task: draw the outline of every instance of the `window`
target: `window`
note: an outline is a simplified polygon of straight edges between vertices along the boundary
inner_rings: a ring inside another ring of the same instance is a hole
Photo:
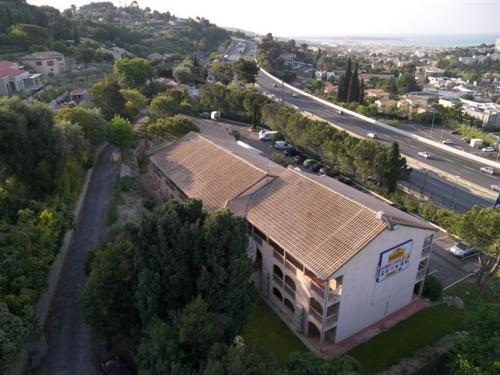
[[[273,265],[273,275],[275,275],[280,279],[282,280],[283,278],[283,273],[281,269],[277,265]]]
[[[293,313],[295,313],[295,307],[293,303],[289,300],[286,298],[285,297],[284,302],[285,307],[286,307]]]
[[[295,299],[296,289],[295,283],[291,277],[287,275],[285,277],[285,292],[293,298]]]
[[[52,60],[48,60],[47,62],[47,66],[54,66],[54,61]]]
[[[424,239],[424,241],[423,246],[424,248],[431,245],[433,240],[433,236],[432,234],[428,236]]]
[[[35,64],[37,66],[42,66],[42,62],[40,61],[36,61]]]
[[[281,292],[277,289],[277,288],[273,288],[273,292],[274,296],[280,300],[281,302],[283,299]]]
[[[315,298],[311,297],[310,297],[309,301],[310,307],[311,308],[315,310],[317,312],[322,315],[323,311],[323,309],[321,305]]]

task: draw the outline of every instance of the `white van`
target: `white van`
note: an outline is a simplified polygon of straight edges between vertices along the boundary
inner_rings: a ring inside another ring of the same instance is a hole
[[[267,131],[261,130],[259,133],[259,140],[264,141],[272,141],[278,133],[278,131]]]

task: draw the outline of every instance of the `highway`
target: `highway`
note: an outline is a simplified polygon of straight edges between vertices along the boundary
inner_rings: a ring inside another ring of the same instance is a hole
[[[278,84],[260,71],[256,81],[264,92],[273,96],[277,99],[292,105],[297,110],[310,113],[358,135],[365,137],[368,132],[376,133],[381,143],[388,145],[394,142],[398,142],[403,155],[440,170],[452,175],[452,181],[445,181],[443,177],[423,168],[414,170],[408,182],[414,189],[419,191],[424,188],[424,195],[445,206],[454,208],[458,211],[463,211],[474,205],[487,206],[492,204],[493,200],[480,197],[477,191],[468,191],[465,187],[456,185],[465,185],[470,182],[488,189],[493,184],[500,184],[500,179],[497,175],[491,176],[480,171],[482,164],[448,152],[439,148],[423,143],[409,137],[375,125],[347,114],[338,114],[335,109],[300,94],[293,95],[294,92]],[[434,156],[430,159],[424,159],[417,155],[422,151],[428,151]]]

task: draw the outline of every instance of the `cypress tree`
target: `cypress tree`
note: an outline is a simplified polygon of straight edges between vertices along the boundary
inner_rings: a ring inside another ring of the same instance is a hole
[[[348,96],[348,91],[351,79],[352,73],[351,71],[352,67],[352,63],[351,58],[349,58],[347,64],[346,72],[343,78],[343,80],[342,101],[346,101]]]
[[[361,79],[359,94],[359,103],[363,104],[364,102],[364,79]]]
[[[358,69],[358,65],[356,62],[355,67],[353,73],[351,74],[347,95],[347,102],[359,101],[359,88]]]
[[[337,101],[340,102],[344,101],[345,99],[343,98],[344,86],[344,76],[342,76],[339,80],[337,90]]]

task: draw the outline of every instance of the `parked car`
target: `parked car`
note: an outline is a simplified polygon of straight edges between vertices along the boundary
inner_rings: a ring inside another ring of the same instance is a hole
[[[305,167],[309,170],[313,172],[318,172],[323,166],[322,164],[317,161],[313,159],[307,159],[303,162],[303,166]]]
[[[418,156],[422,157],[426,159],[430,159],[432,156],[430,152],[418,152]]]
[[[303,162],[308,158],[303,154],[300,153],[294,157],[294,160],[297,164],[302,165],[303,165]]]
[[[336,177],[337,180],[341,182],[350,186],[354,185],[354,181],[346,176],[340,175]]]
[[[132,365],[127,362],[124,358],[119,355],[115,355],[110,358],[100,363],[100,368],[102,375],[135,375],[136,373],[133,368]]]
[[[451,140],[447,139],[446,140],[442,140],[441,143],[445,145],[452,145],[453,143]]]
[[[278,131],[273,131],[261,130],[259,133],[259,139],[262,141],[272,141],[278,133]]]
[[[459,131],[457,130],[452,130],[451,133],[452,134],[454,135],[459,134]]]
[[[461,141],[465,143],[469,143],[470,142],[470,138],[466,137],[462,138]]]
[[[291,146],[291,145],[284,141],[280,140],[274,142],[273,147],[278,150],[285,150],[292,147]]]
[[[451,253],[457,257],[462,258],[462,259],[469,256],[473,255],[477,253],[477,250],[472,246],[466,244],[462,242],[458,242],[457,244],[453,246],[449,249]]]
[[[210,113],[208,112],[204,112],[199,114],[199,118],[208,119],[210,118]]]
[[[500,185],[490,185],[490,189],[497,192],[500,192]]]
[[[373,139],[378,139],[378,137],[376,133],[375,133],[369,132],[371,133],[367,133],[367,137]]]
[[[486,167],[482,167],[481,166],[480,171],[491,175],[494,175],[496,171],[495,170],[493,167],[489,167],[490,166]]]
[[[493,147],[489,146],[487,147],[485,147],[481,148],[481,151],[484,152],[495,152],[495,149]]]
[[[298,155],[299,153],[299,151],[298,151],[292,147],[290,147],[284,150],[284,154],[289,157],[293,157]]]

